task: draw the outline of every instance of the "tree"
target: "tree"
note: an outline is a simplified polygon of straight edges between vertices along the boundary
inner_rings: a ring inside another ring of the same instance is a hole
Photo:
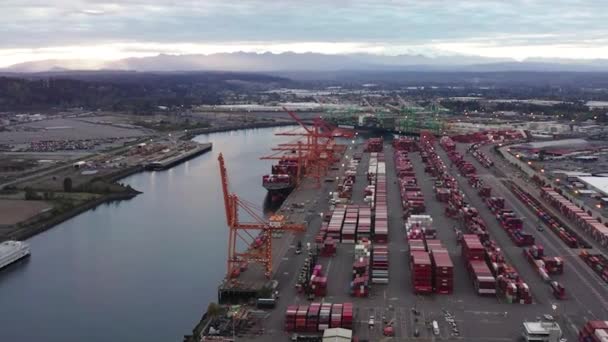
[[[207,313],[211,318],[216,318],[220,316],[222,309],[221,311],[221,306],[220,306],[217,304],[212,302],[208,304]]]
[[[72,190],[72,179],[70,177],[66,177],[63,182],[63,188],[65,192],[71,192]]]
[[[32,189],[33,188],[27,187],[23,190],[25,190],[25,199],[28,200],[39,200],[37,192]]]

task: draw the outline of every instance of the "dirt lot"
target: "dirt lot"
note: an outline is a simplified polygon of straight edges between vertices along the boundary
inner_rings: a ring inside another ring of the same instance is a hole
[[[23,221],[33,217],[45,210],[52,208],[52,205],[43,201],[31,201],[7,199],[0,199],[0,225],[12,225]]]
[[[63,119],[56,119],[33,122],[14,126],[17,131],[8,131],[0,132],[0,143],[13,144],[28,143],[34,141],[61,140],[74,140],[97,139],[112,138],[135,137],[146,135],[142,130],[138,129],[119,127],[107,124],[97,124],[77,119],[65,118]]]
[[[18,187],[22,188],[29,187],[41,191],[63,191],[63,185],[64,179],[68,177],[72,179],[73,188],[76,188],[91,181],[92,179],[116,172],[118,169],[110,168],[102,168],[96,169],[90,173],[84,170],[68,167],[53,173],[35,179],[29,180],[19,184]]]

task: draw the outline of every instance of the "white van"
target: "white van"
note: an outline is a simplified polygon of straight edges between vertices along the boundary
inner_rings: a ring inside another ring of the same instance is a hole
[[[438,335],[440,334],[439,325],[438,327],[438,322],[434,320],[432,322],[432,326],[433,334],[437,336]]]

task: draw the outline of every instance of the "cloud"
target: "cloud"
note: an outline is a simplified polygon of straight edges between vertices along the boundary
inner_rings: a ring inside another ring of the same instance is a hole
[[[0,50],[59,48],[86,46],[104,47],[129,44],[134,48],[142,44],[159,47],[158,52],[165,52],[178,44],[204,46],[224,46],[269,44],[267,49],[273,51],[289,44],[305,50],[312,42],[323,43],[327,45],[315,45],[323,52],[332,43],[353,44],[359,46],[353,51],[361,51],[361,46],[365,46],[365,51],[393,53],[414,47],[452,51],[482,51],[513,56],[508,47],[518,47],[517,58],[539,54],[548,46],[562,46],[566,49],[573,49],[580,44],[589,51],[600,53],[607,43],[603,38],[608,36],[608,15],[604,0],[370,0],[243,0],[230,2],[223,0],[185,1],[153,0],[123,0],[119,1],[97,0],[3,0],[0,5]],[[561,53],[563,49],[548,49],[554,53]]]
[[[80,11],[81,13],[89,15],[102,15],[106,13],[106,12],[102,10],[92,9],[85,9]]]

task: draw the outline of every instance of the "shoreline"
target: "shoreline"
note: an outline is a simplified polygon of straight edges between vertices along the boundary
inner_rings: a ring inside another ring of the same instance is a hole
[[[202,128],[190,130],[189,129],[187,133],[180,137],[181,140],[190,140],[198,135],[234,131],[250,129],[281,127],[298,125],[294,122],[270,122],[268,123],[256,123],[240,125],[235,125],[222,127],[208,128]]]
[[[80,214],[106,203],[111,203],[117,201],[130,200],[143,192],[135,190],[120,193],[106,194],[71,209],[65,212],[41,222],[37,222],[26,226],[17,228],[6,236],[3,240],[25,240],[50,229]],[[248,129],[265,128],[288,126],[294,126],[292,122],[259,123],[244,125],[239,125],[216,128],[207,128],[190,131],[179,138],[185,140],[190,140],[199,135],[213,133],[235,131]],[[145,165],[141,165],[124,169],[101,179],[111,183],[115,183],[132,175],[147,171]],[[212,143],[197,152],[175,161],[158,171],[166,170],[212,150]]]
[[[141,193],[139,192],[127,192],[123,193],[108,194],[87,202],[68,211],[41,222],[17,229],[9,235],[8,240],[18,240],[22,241],[48,230],[63,222],[68,220],[82,213],[106,203],[111,203],[115,201],[129,200]]]

